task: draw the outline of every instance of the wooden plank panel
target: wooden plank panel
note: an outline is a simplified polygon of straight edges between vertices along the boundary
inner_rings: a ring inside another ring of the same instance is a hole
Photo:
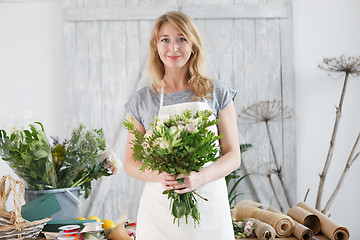
[[[64,114],[65,114],[64,118],[65,136],[70,136],[73,126],[72,124],[74,121],[78,123],[76,111],[77,112],[76,96],[77,94],[76,81],[76,67],[75,63],[77,51],[76,50],[76,23],[72,22],[64,23],[64,44],[65,48],[64,55],[64,70],[65,68],[64,77]]]
[[[65,21],[110,21],[133,20],[137,20],[141,19],[146,20],[151,20],[155,19],[162,14],[167,11],[176,9],[176,5],[164,6],[149,6],[145,8],[140,6],[130,7],[106,7],[88,8],[69,7],[64,10],[64,17]]]
[[[283,106],[287,106],[295,112],[296,105],[295,90],[294,61],[292,26],[292,20],[290,19],[280,21],[281,37],[281,51],[282,73],[282,98]],[[295,116],[290,120],[283,120],[283,128],[287,130],[283,134],[283,148],[284,168],[284,172],[296,172],[296,127]],[[290,174],[284,175],[285,185],[291,190],[290,195],[292,199],[292,204],[295,204],[297,199],[296,194],[296,175]]]
[[[92,22],[88,24],[88,34],[87,38],[89,49],[88,48],[89,57],[88,55],[89,63],[89,73],[88,86],[87,91],[89,95],[88,104],[90,115],[88,120],[89,122],[89,128],[102,128],[103,124],[104,115],[103,106],[102,84],[101,71],[101,53],[100,30],[100,22]],[[86,42],[82,43],[86,45]]]
[[[183,6],[182,10],[186,13],[192,16],[197,19],[226,19],[249,18],[289,18],[291,15],[291,9],[287,5],[279,4],[272,4],[260,5],[255,7],[251,4],[232,5],[228,4],[203,4],[201,5],[189,4]]]

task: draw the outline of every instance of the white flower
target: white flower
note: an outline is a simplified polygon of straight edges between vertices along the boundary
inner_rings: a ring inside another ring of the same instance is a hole
[[[121,161],[113,151],[112,149],[108,149],[104,152],[103,156],[103,160],[104,158],[106,162],[105,161],[104,167],[108,168],[114,174],[115,174],[121,169],[122,169]]]
[[[184,125],[180,125],[179,124],[178,129],[180,132],[184,130],[185,126]]]
[[[166,140],[162,138],[160,141],[159,146],[161,149],[167,149],[171,146],[170,145]]]
[[[193,123],[188,123],[188,125],[187,123],[185,127],[186,129],[189,133],[194,133],[198,132],[198,130],[195,124]]]
[[[158,118],[161,122],[166,123],[169,121],[170,117],[170,115],[168,114],[163,114],[165,115],[160,115]]]
[[[172,134],[173,136],[178,132],[178,128],[174,126],[173,125],[170,129],[171,136]]]
[[[238,221],[240,222],[236,222],[236,225],[240,228],[242,228],[244,224],[243,223],[242,221]]]
[[[160,132],[162,127],[164,126],[164,122],[162,120],[158,119],[157,123],[156,121],[155,130],[159,132]]]

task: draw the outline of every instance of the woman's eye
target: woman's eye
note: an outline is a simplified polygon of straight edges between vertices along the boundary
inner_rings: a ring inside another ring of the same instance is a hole
[[[163,42],[168,42],[169,40],[165,38],[164,38],[159,41]]]
[[[178,42],[179,41],[180,42],[184,42],[188,40],[185,38],[179,38]]]

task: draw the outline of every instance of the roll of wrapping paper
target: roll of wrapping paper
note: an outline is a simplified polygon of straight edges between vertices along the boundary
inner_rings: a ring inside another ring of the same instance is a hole
[[[311,229],[315,235],[319,233],[320,229],[320,221],[318,217],[312,213],[305,209],[298,206],[294,206],[288,210],[287,215],[291,217],[298,222]]]
[[[254,218],[258,219],[263,222],[270,224],[275,230],[276,234],[280,237],[287,237],[291,235],[294,229],[294,224],[293,220],[289,217],[282,214],[276,213],[270,211],[264,210],[258,208],[246,206],[242,206],[236,209],[235,217],[238,221],[239,220],[250,218]]]
[[[293,234],[297,239],[304,240],[312,240],[314,235],[313,231],[307,227],[296,221],[294,221],[294,229]],[[270,206],[267,210],[274,212],[276,212],[285,215],[285,214],[279,211],[278,210],[271,207]]]
[[[349,233],[348,229],[342,226],[331,219],[316,209],[312,207],[308,204],[304,202],[301,202],[296,205],[312,213],[318,217],[320,221],[320,224],[321,232],[326,236],[332,240],[348,240],[349,238]]]
[[[249,218],[246,220],[251,221],[252,221],[254,225],[253,225],[255,229],[254,230],[255,234],[259,240],[274,240],[276,236],[276,233],[273,227],[270,225],[257,219],[253,218]]]

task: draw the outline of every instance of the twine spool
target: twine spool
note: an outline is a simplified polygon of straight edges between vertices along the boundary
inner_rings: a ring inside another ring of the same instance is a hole
[[[83,234],[80,231],[80,226],[78,225],[64,225],[66,226],[59,227],[60,232],[60,236],[56,239],[61,240],[65,239],[72,240],[78,240],[80,234],[81,239],[84,240]]]

